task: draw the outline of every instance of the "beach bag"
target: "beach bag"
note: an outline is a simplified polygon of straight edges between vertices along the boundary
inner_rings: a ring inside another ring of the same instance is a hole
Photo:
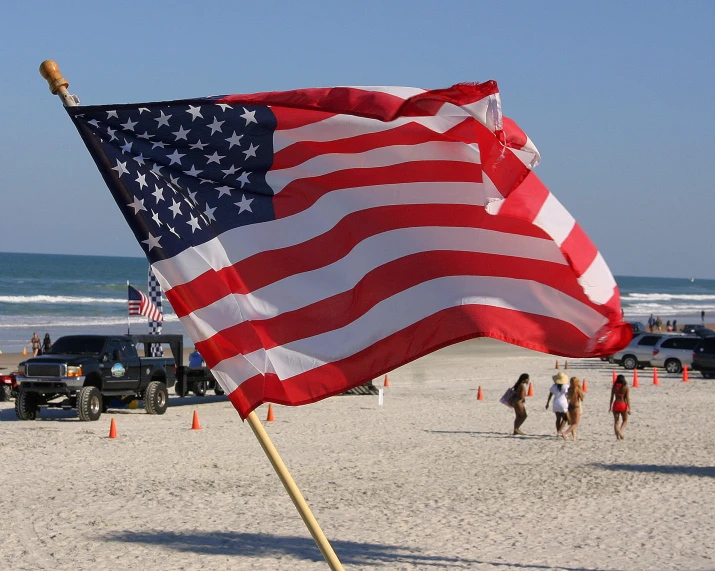
[[[501,403],[509,407],[513,407],[512,402],[515,396],[515,392],[513,387],[509,387],[500,399]]]

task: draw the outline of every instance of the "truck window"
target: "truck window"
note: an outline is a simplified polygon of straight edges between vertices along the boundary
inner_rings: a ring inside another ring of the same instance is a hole
[[[120,342],[115,339],[111,339],[107,344],[105,350],[105,354],[107,355],[108,359],[113,361],[122,359],[122,354]]]
[[[105,337],[71,336],[64,336],[56,340],[51,347],[49,354],[70,354],[83,355],[87,354],[100,355],[104,346]]]
[[[121,344],[124,357],[129,358],[134,358],[138,356],[135,346],[127,340],[122,340]]]

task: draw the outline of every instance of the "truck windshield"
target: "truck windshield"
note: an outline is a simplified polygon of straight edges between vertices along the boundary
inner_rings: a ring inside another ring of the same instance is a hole
[[[100,354],[104,346],[105,339],[101,337],[67,336],[57,339],[52,345],[49,354]]]

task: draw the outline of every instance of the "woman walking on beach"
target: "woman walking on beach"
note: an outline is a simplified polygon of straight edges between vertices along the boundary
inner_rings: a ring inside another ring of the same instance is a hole
[[[36,332],[34,332],[32,337],[31,342],[33,353],[33,357],[38,356],[38,355],[40,351],[40,346],[41,342],[40,338]]]
[[[523,435],[524,433],[520,431],[520,426],[524,423],[528,415],[525,408],[525,399],[527,395],[527,389],[530,379],[528,374],[524,373],[519,378],[513,387],[514,396],[511,404],[515,412],[514,428],[513,435]]]
[[[567,395],[568,407],[568,420],[570,425],[568,429],[561,433],[562,438],[566,439],[567,434],[571,434],[573,440],[576,440],[576,429],[580,423],[581,417],[581,402],[583,401],[584,395],[581,385],[581,381],[576,377],[572,377],[570,380],[570,384]]]
[[[47,353],[50,351],[51,343],[51,339],[49,333],[46,333],[43,340],[42,347],[42,354]]]
[[[630,410],[629,388],[626,380],[623,375],[618,375],[612,388],[609,406],[609,410],[613,413],[614,419],[614,431],[618,440],[624,440],[623,433],[626,427]],[[619,428],[619,419],[622,421]]]
[[[560,372],[553,376],[554,383],[550,389],[545,408],[548,410],[549,404],[553,396],[553,411],[556,416],[556,427],[557,435],[561,435],[562,430],[567,422],[568,403],[567,396],[568,389],[567,384],[569,380],[567,374]]]

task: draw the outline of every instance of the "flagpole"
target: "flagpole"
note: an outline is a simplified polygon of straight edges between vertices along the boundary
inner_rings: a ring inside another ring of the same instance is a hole
[[[47,80],[51,93],[59,96],[65,107],[70,107],[77,106],[78,102],[67,90],[69,84],[67,80],[62,76],[57,63],[52,60],[45,60],[40,66],[40,72],[43,78]]]
[[[247,418],[249,424],[298,511],[329,566],[332,571],[345,571],[341,564],[302,495],[268,436],[263,426],[253,410]],[[59,96],[65,107],[77,106],[78,100],[66,90],[70,83],[62,75],[56,62],[47,59],[40,66],[40,74],[47,80],[51,93]],[[130,331],[130,317],[127,309],[128,335]],[[130,283],[127,279],[127,292]]]
[[[127,319],[128,333],[126,334],[130,335],[130,323],[129,304],[127,307]],[[129,292],[129,280],[127,280],[127,295]]]
[[[298,488],[257,416],[254,410],[246,417],[249,424],[259,442],[299,513],[329,566],[332,571],[343,571],[343,567]]]

